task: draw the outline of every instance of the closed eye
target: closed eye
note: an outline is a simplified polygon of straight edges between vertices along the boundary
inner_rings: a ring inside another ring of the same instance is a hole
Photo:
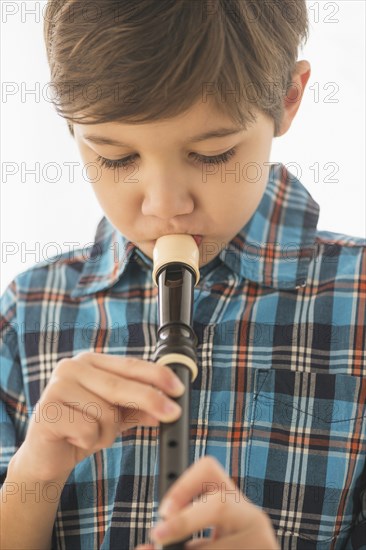
[[[218,165],[221,164],[226,163],[235,155],[236,151],[236,147],[231,149],[220,155],[212,156],[205,156],[194,153],[191,154],[195,162],[202,164],[214,164]],[[135,154],[120,159],[114,160],[108,159],[99,155],[97,157],[97,161],[101,166],[106,168],[115,170],[119,168],[123,168],[133,164],[134,160],[137,155]]]

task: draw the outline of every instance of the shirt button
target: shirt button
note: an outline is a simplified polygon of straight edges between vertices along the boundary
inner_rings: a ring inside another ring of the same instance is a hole
[[[302,288],[306,286],[306,281],[304,281],[301,285],[297,285],[295,288],[297,289]]]

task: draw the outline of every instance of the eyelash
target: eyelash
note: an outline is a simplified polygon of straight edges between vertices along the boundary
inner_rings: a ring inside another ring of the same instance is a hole
[[[214,164],[219,165],[227,162],[235,155],[236,151],[236,146],[228,151],[220,155],[212,156],[204,156],[193,153],[194,159],[197,162],[201,164]],[[99,155],[97,157],[97,161],[101,166],[106,168],[115,170],[122,167],[126,167],[132,164],[133,161],[131,159],[136,155],[130,155],[122,159],[114,160],[107,159]]]

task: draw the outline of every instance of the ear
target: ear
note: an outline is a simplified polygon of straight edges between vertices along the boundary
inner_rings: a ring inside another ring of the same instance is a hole
[[[304,91],[305,88],[310,76],[311,70],[310,64],[305,59],[296,63],[295,69],[292,75],[292,81],[288,88],[284,101],[284,112],[280,127],[276,137],[278,137],[286,133],[290,127],[295,116],[300,106]]]
[[[73,124],[68,121],[67,122],[68,128],[70,133],[72,137],[75,137],[74,133],[74,129]]]

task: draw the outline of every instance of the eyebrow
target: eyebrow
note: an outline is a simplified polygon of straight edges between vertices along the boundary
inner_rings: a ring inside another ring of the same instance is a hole
[[[221,128],[206,132],[205,133],[190,137],[188,141],[191,142],[198,142],[213,138],[222,137],[239,133],[244,129],[242,128]],[[85,135],[84,138],[85,139],[99,145],[104,145],[123,146],[128,147],[130,146],[124,143],[107,137],[91,134],[89,135]]]

